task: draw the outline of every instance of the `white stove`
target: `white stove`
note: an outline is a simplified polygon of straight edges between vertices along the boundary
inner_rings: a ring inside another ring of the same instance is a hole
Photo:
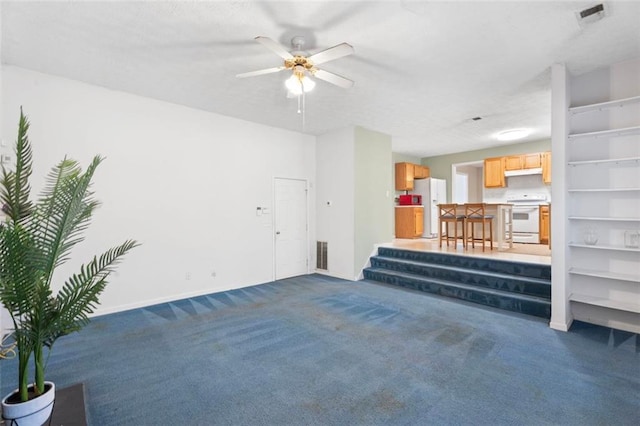
[[[547,196],[544,194],[522,194],[524,195],[512,196],[507,197],[507,202],[513,205],[513,241],[519,243],[525,243],[540,244],[540,239],[539,230],[540,226],[539,221],[540,216],[539,211],[540,205],[548,204]]]

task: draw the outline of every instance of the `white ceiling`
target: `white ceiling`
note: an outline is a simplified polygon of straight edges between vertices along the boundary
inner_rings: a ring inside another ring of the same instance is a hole
[[[640,1],[608,1],[609,17],[581,29],[574,12],[596,5],[597,1],[441,2],[405,1],[369,1],[275,2],[235,1],[186,2],[2,2],[2,63],[29,69],[282,128],[303,131],[295,99],[287,99],[284,84],[287,72],[236,80],[235,74],[282,65],[280,58],[252,39],[257,35],[267,36],[289,47],[292,36],[305,35],[310,54],[345,41],[354,46],[356,54],[324,64],[322,68],[355,80],[355,86],[346,91],[319,80],[315,90],[307,97],[305,133],[318,135],[334,129],[357,125],[392,135],[394,151],[423,157],[500,145],[493,134],[506,128],[525,127],[534,129],[527,141],[550,138],[550,65],[563,62],[576,75],[619,61],[640,57]]]

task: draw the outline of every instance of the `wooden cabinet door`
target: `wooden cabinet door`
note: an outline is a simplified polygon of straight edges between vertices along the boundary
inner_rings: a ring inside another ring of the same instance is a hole
[[[504,157],[504,170],[510,171],[511,170],[520,170],[524,168],[524,156],[522,155],[516,155],[512,156]]]
[[[430,171],[428,167],[419,165],[414,165],[414,177],[415,179],[419,179],[428,178],[430,175]]]
[[[495,158],[488,158],[484,160],[484,185],[486,188],[503,187],[505,186],[504,165],[504,157],[497,157]]]
[[[540,218],[539,222],[540,230],[539,229],[540,237],[540,244],[549,244],[550,224],[550,206],[540,206]]]
[[[414,211],[414,218],[415,228],[414,233],[415,237],[420,237],[423,235],[424,229],[424,208],[415,208]]]
[[[547,184],[551,184],[551,152],[545,152],[543,153],[542,154],[542,178],[544,183]]]
[[[395,234],[396,238],[401,238],[408,239],[420,237],[423,233],[424,221],[424,211],[423,207],[412,207],[409,206],[405,207],[395,207]]]
[[[402,162],[404,163],[395,163],[395,189],[398,191],[404,191],[413,190],[414,170],[414,165],[411,163]]]
[[[523,155],[523,169],[540,168],[541,166],[541,154],[539,153],[535,153],[533,154],[527,154]]]

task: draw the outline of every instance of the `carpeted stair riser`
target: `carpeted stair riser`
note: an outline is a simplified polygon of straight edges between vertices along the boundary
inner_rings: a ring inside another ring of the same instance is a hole
[[[384,247],[378,249],[378,255],[371,258],[371,267],[364,270],[365,279],[455,298],[496,308],[550,319],[551,277],[551,266],[508,261],[487,258],[405,250]]]
[[[499,290],[542,297],[549,299],[551,294],[550,280],[490,272],[468,269],[437,264],[420,263],[379,256],[375,256],[370,259],[372,268],[385,269],[398,272],[417,275],[465,284],[484,287]]]
[[[365,279],[403,287],[421,291],[459,299],[509,311],[545,318],[550,318],[551,309],[550,301],[537,297],[501,291],[429,278],[372,268],[367,268],[364,272]]]
[[[402,250],[385,247],[378,248],[378,255],[383,257],[394,258],[424,263],[437,264],[461,268],[506,274],[551,280],[551,269],[550,265],[543,265],[499,260],[479,257],[443,254],[443,253],[413,251],[409,250]]]

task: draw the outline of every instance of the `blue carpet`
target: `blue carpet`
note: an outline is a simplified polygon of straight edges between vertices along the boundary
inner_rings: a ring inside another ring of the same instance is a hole
[[[89,425],[415,425],[419,424],[564,425],[636,425],[639,417],[640,373],[640,342],[637,335],[577,322],[568,334],[551,330],[545,320],[493,309],[415,291],[369,282],[353,282],[312,275],[95,318],[87,328],[58,342],[48,365],[49,378],[61,388],[81,381],[85,384]],[[0,362],[3,395],[15,387],[15,361]]]

